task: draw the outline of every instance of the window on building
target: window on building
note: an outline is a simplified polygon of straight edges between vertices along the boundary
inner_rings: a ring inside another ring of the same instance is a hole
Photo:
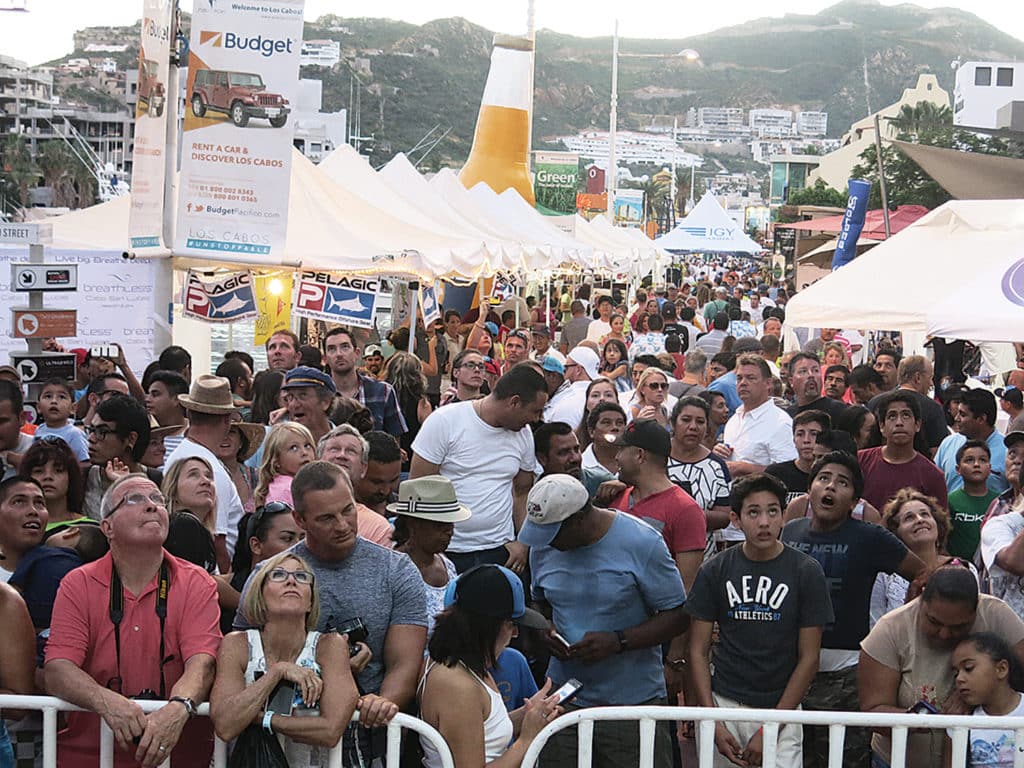
[[[1005,67],[1001,67],[997,69],[997,76],[996,85],[1002,87],[1013,87],[1013,80],[1014,72],[1013,68]]]
[[[975,72],[975,86],[989,86],[993,83],[991,82],[992,74],[991,67],[976,67]]]

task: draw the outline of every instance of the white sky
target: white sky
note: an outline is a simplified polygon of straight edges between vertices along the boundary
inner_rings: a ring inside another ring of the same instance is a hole
[[[633,0],[627,6],[616,0],[535,0],[537,27],[584,36],[611,35],[616,14],[620,15],[620,34],[627,37],[679,38],[771,15],[780,16],[784,13],[815,13],[833,4],[834,0],[788,0],[767,4],[762,0],[728,0],[716,3],[677,3],[670,0]],[[71,52],[72,32],[86,26],[131,24],[141,16],[142,0],[0,0],[0,8],[28,4],[30,13],[0,13],[0,52],[35,65]],[[375,0],[371,5],[333,0],[306,0],[306,19],[313,19],[327,12],[346,17],[369,16],[394,18],[420,23],[436,18],[462,16],[494,31],[522,33],[526,26],[527,0]],[[1018,0],[918,0],[917,4],[928,7],[956,7],[971,11],[1009,34],[1024,40],[1024,4]],[[183,10],[191,10],[192,0],[180,0]],[[897,5],[899,0],[882,0],[884,5]]]

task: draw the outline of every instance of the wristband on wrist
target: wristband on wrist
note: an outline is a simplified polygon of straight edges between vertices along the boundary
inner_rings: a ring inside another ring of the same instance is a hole
[[[273,735],[273,731],[271,722],[272,718],[275,713],[271,710],[267,710],[264,715],[262,723],[262,728],[269,733]]]
[[[616,630],[615,633],[618,642],[618,646],[617,653],[621,653],[627,650],[628,644],[623,630]]]

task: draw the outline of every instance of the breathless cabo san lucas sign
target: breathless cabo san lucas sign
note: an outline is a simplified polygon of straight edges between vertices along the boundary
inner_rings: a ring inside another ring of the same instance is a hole
[[[189,270],[184,288],[183,302],[183,316],[212,323],[232,322],[255,317],[258,315],[253,287],[253,278],[249,271],[232,272],[226,274],[206,275],[196,270]]]
[[[292,106],[296,101],[303,27],[303,0],[206,0],[196,3],[193,16],[175,250],[208,256],[215,252],[266,255],[285,244],[293,131]]]
[[[379,285],[378,279],[371,277],[348,276],[314,271],[303,271],[296,274],[294,280],[292,312],[297,316],[363,328],[372,328]]]
[[[172,24],[173,4],[170,0],[144,0],[139,56],[135,130],[132,158],[131,199],[129,230],[132,248],[161,247],[162,242],[166,161],[167,93],[176,95],[177,85],[168,84]]]

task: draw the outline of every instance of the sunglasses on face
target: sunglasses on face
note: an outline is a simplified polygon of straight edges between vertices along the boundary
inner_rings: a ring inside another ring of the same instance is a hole
[[[668,383],[660,382],[651,382],[647,385],[649,389],[658,390],[667,390],[669,386]]]

